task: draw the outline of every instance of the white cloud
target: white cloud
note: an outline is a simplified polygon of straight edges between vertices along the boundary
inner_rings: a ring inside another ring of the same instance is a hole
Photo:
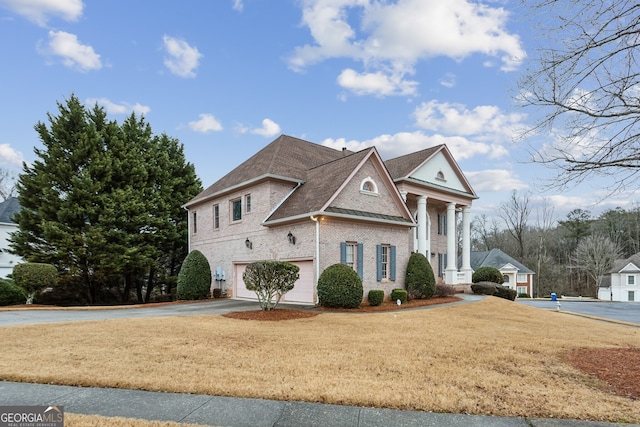
[[[243,4],[243,0],[233,0],[233,4],[232,8],[235,10],[242,13],[244,5]]]
[[[490,169],[486,170],[473,172],[465,171],[465,175],[476,192],[477,191],[482,191],[493,192],[519,190],[520,189],[528,188],[528,185],[520,180],[512,171],[499,169]]]
[[[49,41],[48,48],[42,53],[61,57],[64,65],[70,68],[84,72],[94,70],[98,70],[102,68],[101,56],[95,52],[92,46],[80,43],[76,35],[62,31],[49,31]]]
[[[188,122],[188,127],[194,131],[202,133],[206,133],[214,131],[219,131],[223,130],[221,123],[211,114],[199,114],[199,120],[195,121]]]
[[[480,54],[500,60],[502,71],[515,70],[526,56],[518,36],[507,32],[506,24],[510,15],[502,8],[496,8],[466,0],[400,0],[383,2],[371,0],[302,0],[302,24],[310,30],[315,43],[296,47],[288,63],[293,70],[300,71],[314,64],[330,58],[348,58],[362,62],[367,74],[384,73],[402,81],[405,74],[412,74],[415,64],[420,60],[441,56],[459,61],[473,54]],[[358,93],[370,94],[370,90]]]
[[[251,130],[251,134],[256,134],[265,137],[272,137],[281,133],[281,129],[279,125],[275,122],[270,119],[266,118],[262,121],[262,127]]]
[[[4,164],[17,167],[21,167],[24,159],[22,153],[13,149],[9,144],[3,143],[5,144],[0,144],[0,164]]]
[[[416,120],[417,127],[436,132],[452,135],[472,136],[476,140],[490,143],[497,147],[502,144],[511,142],[526,129],[526,116],[523,114],[502,112],[499,107],[490,105],[477,106],[471,109],[462,104],[451,103],[445,102],[441,103],[436,100],[432,100],[418,105],[413,114]]]
[[[357,95],[374,95],[378,96],[401,95],[414,95],[416,92],[417,82],[413,81],[404,80],[403,74],[388,75],[380,71],[373,73],[359,73],[351,69],[344,69],[337,79],[338,83],[341,87],[349,90]]]
[[[343,138],[335,139],[327,138],[321,144],[338,150],[344,147],[352,151],[358,151],[369,147],[375,146],[385,160],[443,144],[446,144],[454,157],[459,161],[471,158],[478,155],[486,155],[497,158],[509,154],[501,147],[486,143],[474,141],[461,136],[426,135],[420,131],[414,132],[402,132],[391,135],[381,135],[365,141],[347,140]]]
[[[0,0],[0,7],[5,8],[14,12],[41,26],[46,26],[48,20],[53,16],[57,16],[67,21],[76,21],[82,15],[83,7],[82,0]]]
[[[85,100],[85,104],[91,108],[96,104],[103,107],[108,114],[114,114],[118,115],[123,114],[129,114],[133,112],[139,115],[143,115],[148,114],[151,110],[150,106],[145,106],[139,103],[132,104],[125,102],[118,104],[115,103],[106,98],[89,98]]]
[[[174,74],[186,78],[191,78],[196,76],[195,70],[199,65],[199,61],[203,56],[196,47],[190,46],[186,41],[165,35],[163,38],[164,47],[168,55],[164,60],[165,66]]]
[[[449,88],[455,87],[457,82],[456,81],[457,78],[455,74],[451,73],[446,73],[443,77],[439,79],[439,83],[443,86]]]

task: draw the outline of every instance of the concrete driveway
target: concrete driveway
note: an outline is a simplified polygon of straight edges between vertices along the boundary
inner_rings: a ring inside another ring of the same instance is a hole
[[[611,302],[595,300],[586,300],[580,301],[559,299],[560,310],[602,318],[638,324],[640,325],[640,302]],[[556,310],[558,308],[557,303],[549,300],[531,300],[524,298],[519,298],[517,302],[523,304],[539,308]]]
[[[215,314],[224,314],[235,311],[259,310],[258,302],[232,299],[218,299],[218,300],[172,304],[161,306],[153,306],[137,308],[99,309],[13,309],[4,311],[0,310],[0,326],[6,326],[27,324],[98,320],[125,318],[180,316]],[[290,308],[309,309],[311,306],[301,306],[285,305]]]

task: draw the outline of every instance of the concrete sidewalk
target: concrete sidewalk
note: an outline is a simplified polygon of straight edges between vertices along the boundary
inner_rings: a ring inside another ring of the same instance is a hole
[[[90,388],[9,382],[0,382],[0,406],[27,405],[52,405],[63,406],[66,413],[145,419],[149,420],[199,424],[211,426],[282,427],[302,427],[311,426],[334,427],[387,427],[392,426],[415,427],[591,427],[634,426],[638,425],[554,419],[516,418],[418,412],[300,402],[290,402],[202,395],[155,392],[104,388]]]

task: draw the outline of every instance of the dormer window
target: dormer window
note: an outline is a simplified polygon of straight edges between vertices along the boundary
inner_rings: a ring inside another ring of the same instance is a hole
[[[377,185],[374,180],[370,177],[366,177],[368,178],[363,179],[360,186],[360,191],[364,193],[371,194],[376,194],[378,193],[378,189]]]
[[[441,170],[436,174],[436,178],[437,180],[446,181],[446,179],[444,174]]]

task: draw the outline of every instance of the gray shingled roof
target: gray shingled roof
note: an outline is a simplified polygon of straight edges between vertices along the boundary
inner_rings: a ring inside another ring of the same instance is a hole
[[[620,272],[630,263],[634,264],[636,267],[640,267],[640,252],[625,259],[619,259],[614,261],[612,267],[609,271],[609,273],[616,273]],[[639,270],[634,269],[633,272],[637,272]]]
[[[489,251],[472,251],[470,255],[470,262],[471,266],[474,271],[486,266],[494,267],[499,269],[507,264],[511,264],[518,269],[518,273],[529,274],[535,274],[534,272],[516,260],[499,249],[496,248]]]
[[[301,182],[306,179],[307,171],[315,167],[340,158],[353,152],[347,150],[341,151],[282,134],[275,140],[192,199],[187,204],[206,199],[223,191],[265,176],[277,176]]]
[[[334,194],[355,168],[374,148],[370,148],[351,154],[347,154],[340,158],[318,166],[308,170],[304,177],[304,183],[267,219],[270,221],[290,217],[320,210]]]
[[[13,218],[14,214],[20,211],[21,207],[19,203],[17,198],[11,196],[10,198],[0,203],[0,222],[5,223],[14,223]]]
[[[433,155],[441,149],[442,145],[440,145],[409,154],[385,161],[385,164],[393,180],[407,177],[417,168]]]

